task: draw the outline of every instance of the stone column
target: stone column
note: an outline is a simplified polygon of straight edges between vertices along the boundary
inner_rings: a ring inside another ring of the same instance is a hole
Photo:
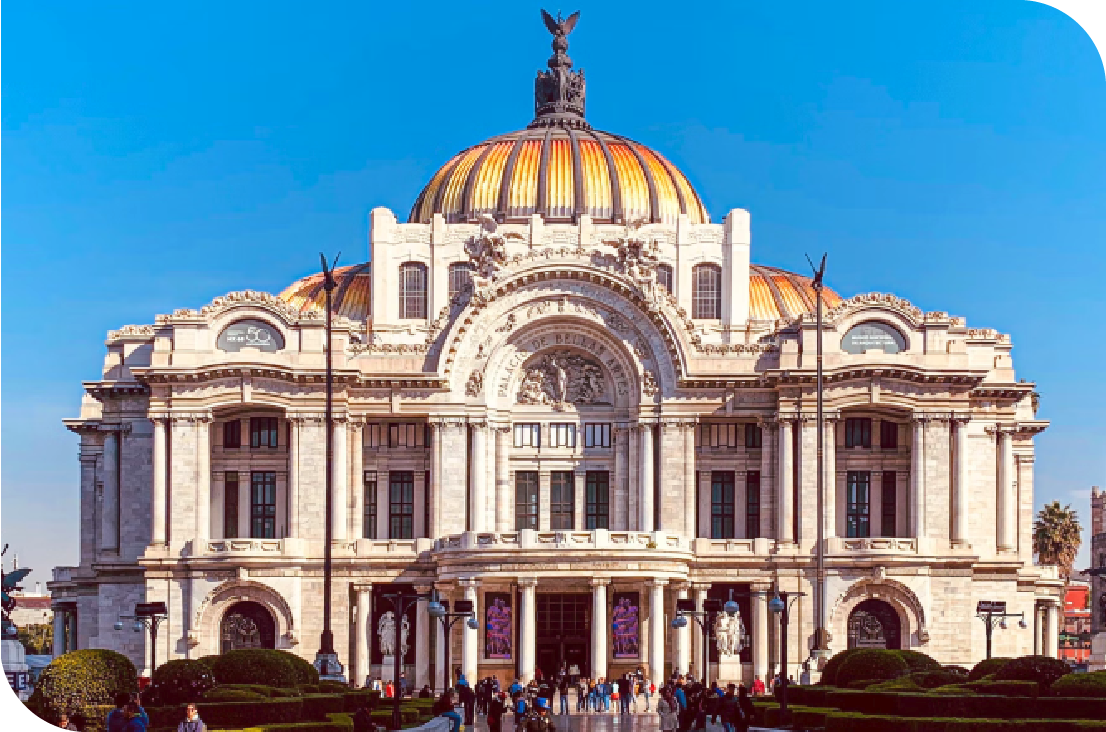
[[[288,471],[288,537],[293,538],[299,538],[300,532],[299,450],[301,426],[304,421],[301,417],[294,416],[289,418],[290,429],[289,434]],[[244,509],[240,508],[240,513]]]
[[[639,524],[642,531],[649,532],[654,531],[654,499],[655,495],[654,476],[654,461],[653,452],[654,444],[653,424],[640,424],[639,429],[641,446],[640,453],[640,494],[641,516]]]
[[[760,471],[760,537],[774,538],[778,521],[773,521],[775,514],[771,507],[776,504],[772,499],[772,484],[770,480],[773,474],[772,467],[774,454],[773,447],[778,424],[775,420],[763,418],[758,421],[762,432],[762,441]]]
[[[779,427],[779,464],[777,512],[778,518],[777,541],[782,544],[791,544],[795,542],[794,529],[794,480],[793,463],[794,459],[793,440],[793,423],[788,420],[781,420]]]
[[[512,496],[509,469],[509,452],[511,448],[511,427],[501,425],[494,428],[495,440],[495,530],[500,533],[509,532],[514,528],[513,523]]]
[[[924,428],[926,417],[922,415],[914,415],[912,429],[911,469],[910,474],[911,487],[910,514],[910,531],[912,536],[921,539],[926,537],[925,523],[925,485]]]
[[[351,420],[349,424],[350,461],[350,483],[349,487],[351,500],[350,533],[350,538],[354,540],[365,537],[364,516],[365,507],[364,502],[365,486],[363,464],[363,432],[364,422]]]
[[[333,421],[333,480],[332,519],[332,537],[334,541],[342,541],[346,539],[347,533],[349,508],[348,503],[347,481],[348,477],[348,439],[345,419],[336,417]]]
[[[445,650],[446,646],[445,625],[442,620],[436,620],[432,623],[435,648],[434,658],[435,658],[432,688],[439,690],[444,690],[447,684],[447,670],[445,666]],[[437,585],[440,600],[448,601],[448,586]]]
[[[611,519],[610,528],[617,530],[628,530],[630,525],[629,516],[629,482],[626,468],[627,460],[627,437],[628,431],[623,423],[612,424],[612,443],[614,462],[614,468],[611,477]],[[583,439],[582,433],[577,439]]]
[[[767,681],[769,650],[768,592],[764,589],[755,586],[751,604],[752,619],[752,663],[754,677],[758,677],[763,681]]]
[[[680,424],[683,433],[684,471],[684,488],[688,495],[693,496],[697,487],[696,476],[695,432],[696,424],[694,420]],[[683,532],[690,540],[698,535],[696,523],[696,511],[688,509],[685,504]]]
[[[1015,547],[1015,532],[1016,522],[1013,518],[1016,514],[1016,502],[1013,498],[1013,476],[1012,435],[1008,429],[995,429],[997,446],[997,498],[996,507],[997,529],[996,535],[998,552],[1013,551]]]
[[[665,652],[666,630],[664,603],[664,589],[668,582],[663,579],[656,579],[646,584],[650,589],[650,633],[651,637],[649,662],[650,666],[649,671],[652,679],[665,679]]]
[[[837,421],[836,417],[825,416],[824,421],[823,451],[824,455],[823,463],[824,471],[823,482],[824,486],[823,537],[827,539],[837,536],[836,510],[837,494],[836,467],[836,429]]]
[[[152,494],[151,499],[151,543],[157,545],[164,545],[166,541],[167,472],[166,427],[165,419],[161,416],[153,418]]]
[[[415,641],[415,658],[414,685],[415,689],[420,689],[425,685],[429,684],[430,659],[429,648],[431,641],[431,626],[433,622],[428,613],[429,598],[425,597],[418,600],[416,604]],[[421,595],[429,595],[432,586],[415,586],[415,591]]]
[[[368,675],[371,660],[370,651],[370,626],[371,620],[372,586],[370,582],[354,586],[356,600],[354,658],[352,665],[353,670],[351,679],[357,687],[364,684]]]
[[[466,621],[460,621],[462,628],[462,669],[466,679],[471,685],[475,686],[478,672],[478,629],[470,628]],[[460,581],[464,594],[464,599],[471,601],[473,605],[475,617],[480,618],[477,588],[478,582],[472,579]]]
[[[695,623],[689,619],[688,625],[678,629],[676,633],[676,647],[674,667],[677,672],[684,674],[688,673],[690,669],[690,644],[691,626]],[[682,586],[677,589],[677,598],[682,599],[688,599],[689,592],[686,586]]]
[[[695,650],[694,657],[697,669],[696,674],[705,678],[709,675],[707,665],[709,659],[704,637],[698,625],[689,620],[689,631],[694,626],[694,631],[692,635]],[[703,612],[710,584],[695,584],[693,587],[694,591],[695,607],[697,612]]]
[[[536,655],[536,578],[520,578],[518,583],[520,590],[520,601],[519,616],[520,622],[519,675],[522,683],[526,684],[534,678]]]
[[[592,614],[592,671],[591,676],[595,678],[608,676],[608,665],[609,651],[608,647],[609,629],[607,587],[610,583],[610,579],[603,577],[593,577],[590,581],[593,599]]]
[[[193,545],[193,555],[206,554],[208,541],[210,537],[211,481],[211,471],[210,467],[211,449],[210,443],[211,421],[210,416],[203,416],[195,422],[197,459],[196,494],[196,533]]]
[[[485,459],[487,450],[486,443],[487,423],[483,421],[471,422],[472,433],[471,450],[471,489],[469,497],[469,510],[471,519],[470,530],[477,532],[486,532],[486,468]],[[475,683],[475,679],[469,683]]]
[[[956,415],[953,421],[955,431],[954,438],[955,442],[953,458],[953,495],[952,504],[951,543],[955,546],[968,546],[967,529],[968,498],[969,494],[968,477],[967,431],[970,417],[966,415]]]
[[[430,490],[432,495],[426,498],[430,505],[428,533],[430,539],[437,539],[442,535],[441,528],[441,493],[442,445],[444,434],[442,423],[431,421],[429,425],[432,443],[431,458],[431,475]],[[378,503],[377,507],[378,515],[388,510],[387,504],[381,504],[379,500],[380,493],[378,491]],[[387,474],[378,471],[378,487],[382,479],[386,483],[388,479]],[[389,532],[378,534],[379,538],[389,538]]]
[[[55,608],[53,619],[53,639],[52,652],[55,658],[62,655],[68,651],[65,647],[66,635],[65,631],[66,625],[66,613],[59,608]]]
[[[100,549],[104,551],[119,551],[119,545],[119,447],[120,433],[113,429],[105,435],[103,455],[101,514],[101,534]]]
[[[1058,658],[1059,644],[1059,608],[1057,604],[1051,602],[1045,606],[1045,633],[1043,655],[1053,658]]]
[[[65,643],[67,652],[70,651],[79,650],[78,637],[78,611],[75,605],[66,614],[66,626],[68,634]]]

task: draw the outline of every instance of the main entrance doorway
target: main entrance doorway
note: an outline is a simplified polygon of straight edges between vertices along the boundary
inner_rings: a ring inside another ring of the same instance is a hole
[[[577,667],[581,676],[590,676],[590,628],[591,594],[537,594],[536,664],[545,678],[552,678],[563,665],[570,671]]]
[[[850,614],[848,621],[848,648],[901,649],[901,625],[899,617],[894,608],[882,600],[868,599],[858,604]]]

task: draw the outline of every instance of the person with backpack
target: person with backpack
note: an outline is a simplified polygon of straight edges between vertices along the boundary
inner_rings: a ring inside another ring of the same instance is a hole
[[[105,722],[105,729],[109,732],[126,732],[129,721],[127,707],[133,703],[145,726],[149,726],[149,719],[145,711],[138,703],[137,696],[127,692],[119,692],[114,697],[115,708],[108,715]]]
[[[513,705],[512,709],[514,717],[516,732],[522,732],[524,720],[528,711],[528,706],[525,697],[521,691],[513,696]]]
[[[449,732],[459,732],[462,725],[462,721],[461,716],[455,711],[454,693],[452,689],[446,689],[441,695],[432,708],[432,712],[437,716],[447,718],[450,723],[450,728]]]

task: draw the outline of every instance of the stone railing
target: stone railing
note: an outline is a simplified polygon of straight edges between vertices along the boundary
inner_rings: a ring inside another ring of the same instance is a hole
[[[250,558],[317,556],[322,556],[322,542],[297,538],[277,539],[230,539],[208,542],[206,556],[213,557],[241,556]],[[428,539],[390,540],[357,539],[336,541],[333,545],[334,558],[397,555],[407,558],[414,558],[418,554],[431,548],[432,542]]]
[[[662,532],[616,531],[601,529],[586,531],[539,531],[524,529],[519,531],[498,533],[492,532],[467,532],[447,536],[437,540],[433,547],[438,552],[461,551],[505,551],[555,548],[559,550],[583,549],[582,550],[676,551],[689,552],[689,543],[683,536]]]
[[[913,555],[919,553],[919,543],[916,538],[884,537],[852,538],[836,537],[829,537],[828,542],[827,554],[872,554]]]
[[[208,542],[206,551],[207,555],[231,554],[276,555],[284,554],[283,539],[227,539],[225,540]]]
[[[698,538],[694,541],[694,551],[697,556],[707,557],[714,556],[725,556],[729,557],[736,556],[766,556],[770,553],[775,542],[767,538],[747,539],[724,539]]]

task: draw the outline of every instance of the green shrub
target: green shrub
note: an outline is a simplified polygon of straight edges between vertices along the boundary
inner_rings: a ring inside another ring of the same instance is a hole
[[[913,677],[913,674],[870,685],[864,688],[869,691],[888,692],[918,692],[923,691],[923,687],[917,683]]]
[[[949,685],[941,686],[930,690],[930,693],[937,694],[960,695],[972,695],[976,693],[975,691],[964,685],[960,684],[951,684]]]
[[[293,686],[298,686],[306,684],[320,684],[319,673],[313,664],[293,653],[282,651],[277,652],[284,654],[290,662],[296,675],[296,682]]]
[[[837,708],[847,712],[904,717],[931,717],[1031,719],[1052,719],[1085,720],[1106,719],[1106,700],[1091,698],[1026,697],[1014,699],[1004,696],[939,691],[939,693],[884,693],[872,691],[854,691],[837,689],[827,695],[825,706]]]
[[[834,687],[815,685],[806,686],[798,685],[789,687],[788,692],[789,703],[814,707],[823,707],[828,706],[826,702],[827,694],[832,691]]]
[[[212,702],[202,701],[196,704],[200,716],[209,729],[239,729],[269,724],[292,723],[300,721],[302,712],[302,701],[298,698],[263,698],[258,700],[246,701],[226,701]],[[184,718],[184,705],[145,709],[150,716],[150,729],[167,727],[174,729]]]
[[[851,654],[837,670],[836,679],[836,686],[848,686],[850,682],[858,680],[869,679],[874,683],[885,680],[893,679],[906,674],[908,670],[906,662],[894,651],[871,649],[861,649]]]
[[[822,670],[822,675],[819,684],[827,686],[837,686],[837,673],[842,664],[852,655],[862,649],[849,649],[840,652],[831,657],[826,663]]]
[[[112,706],[114,694],[121,692],[133,692],[137,690],[137,672],[132,662],[122,654],[102,649],[85,649],[64,654],[53,661],[42,671],[27,706],[42,718],[52,722],[62,712],[83,717],[88,720],[102,719],[100,706]]]
[[[1014,697],[1037,697],[1040,693],[1040,687],[1036,682],[1028,681],[985,681],[969,682],[964,685],[978,693],[983,694]]]
[[[957,665],[946,665],[941,667],[942,670],[962,677],[966,680],[970,672],[967,668]]]
[[[1064,662],[1058,659],[1039,655],[1031,655],[1014,659],[1000,668],[995,675],[996,681],[1036,681],[1040,686],[1041,690],[1047,691],[1051,685],[1063,676],[1071,673],[1070,667]]]
[[[918,651],[910,650],[897,650],[892,652],[897,654],[906,664],[910,672],[918,672],[939,670],[941,667],[937,661],[925,654]]]
[[[254,684],[277,687],[295,687],[302,673],[293,659],[299,658],[287,652],[268,649],[238,649],[217,656],[206,662],[211,666],[215,679],[220,685],[229,684]]]
[[[303,694],[315,694],[320,693],[320,689],[318,683],[314,683],[302,684],[297,685],[298,690]]]
[[[330,680],[321,680],[318,683],[320,693],[344,693],[350,690],[351,688],[349,684]]]
[[[972,681],[981,680],[985,676],[994,674],[1007,663],[1012,660],[1011,658],[1000,657],[998,658],[992,658],[983,660],[976,664],[969,673],[968,679]]]
[[[243,689],[234,689],[223,687],[218,687],[205,693],[202,700],[206,702],[249,701],[261,701],[269,698],[268,696]]]
[[[197,701],[207,692],[215,687],[215,681],[210,667],[205,663],[195,660],[179,659],[168,661],[157,667],[153,674],[150,689],[143,694],[143,702],[150,705],[173,705]]]
[[[1022,720],[936,717],[924,718],[905,718],[892,715],[869,715],[853,712],[829,712],[825,718],[825,732],[1088,732],[1106,730],[1106,721],[1088,720],[1028,719]]]
[[[967,680],[966,672],[962,675],[940,669],[937,670],[910,673],[909,677],[917,686],[923,689],[930,689],[962,682]]]
[[[360,706],[363,701],[367,703],[370,711],[378,708],[381,696],[379,691],[363,690],[357,691],[348,691],[343,695],[345,700],[345,711],[351,713],[356,711]]]
[[[1086,673],[1076,673],[1065,675],[1051,685],[1052,694],[1063,697],[1092,697],[1101,698],[1106,697],[1106,671],[1097,671]]]
[[[327,719],[327,715],[333,713],[342,713],[345,709],[345,703],[344,694],[321,694],[313,695],[309,694],[301,697],[303,706],[301,721],[322,721]]]

